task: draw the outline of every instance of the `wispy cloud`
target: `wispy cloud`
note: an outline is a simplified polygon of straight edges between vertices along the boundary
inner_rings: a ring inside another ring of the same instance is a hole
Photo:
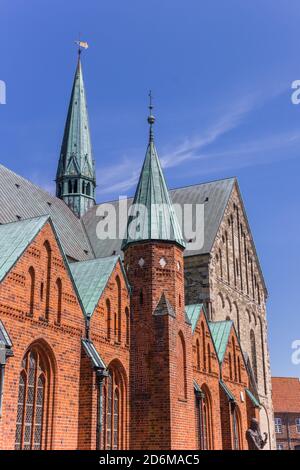
[[[223,114],[204,132],[195,138],[191,139],[186,139],[179,147],[172,150],[162,157],[161,161],[163,168],[169,168],[177,166],[184,162],[195,158],[195,152],[198,154],[201,150],[216,142],[220,137],[239,126],[249,112],[254,109],[257,102],[256,97],[252,95],[237,103],[230,111]]]
[[[205,165],[193,165],[193,174],[205,175],[215,172],[222,172],[271,162],[286,158],[283,149],[289,149],[298,148],[300,141],[300,131],[293,131],[278,133],[256,138],[250,141],[240,141],[221,151],[216,150],[216,146],[222,137],[244,124],[251,112],[255,111],[267,101],[275,98],[285,90],[279,89],[263,99],[262,94],[251,94],[238,101],[227,110],[220,113],[213,123],[197,136],[186,139],[181,143],[168,148],[162,155],[161,159],[162,167],[169,169],[184,166],[184,174],[188,176],[188,165],[184,165],[189,161],[205,161]],[[140,171],[140,163],[139,158],[129,158],[124,157],[120,163],[102,170],[97,181],[103,181],[103,186],[99,188],[98,193],[103,195],[112,194],[120,194],[133,189],[137,183]]]
[[[252,95],[245,98],[234,106],[230,111],[224,113],[202,134],[193,139],[188,138],[182,143],[169,151],[161,158],[162,168],[169,168],[181,165],[185,161],[197,158],[200,151],[216,141],[223,135],[237,127],[248,113],[254,108],[256,101],[256,97]],[[134,159],[125,157],[118,164],[106,168],[102,168],[98,175],[99,186],[98,193],[103,195],[123,192],[133,188],[137,183],[140,171],[138,164]],[[105,183],[101,185],[101,180]]]
[[[124,157],[121,162],[115,165],[109,167],[103,168],[97,172],[97,180],[99,183],[98,190],[98,194],[102,195],[111,194],[120,194],[125,192],[135,186],[138,180],[140,171],[139,163],[132,158]]]
[[[198,160],[206,164],[193,166],[193,175],[206,175],[217,172],[222,172],[230,170],[234,170],[281,161],[288,158],[293,158],[297,154],[292,150],[296,150],[298,156],[298,150],[300,143],[300,131],[292,131],[290,132],[283,132],[274,136],[269,136],[249,142],[243,142],[225,151],[217,152],[206,152],[198,153],[193,155],[194,160]]]

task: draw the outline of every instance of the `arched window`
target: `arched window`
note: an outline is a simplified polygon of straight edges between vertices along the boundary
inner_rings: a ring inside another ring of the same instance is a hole
[[[236,322],[236,326],[239,339],[240,337],[240,320],[239,311],[238,307],[236,303],[232,304],[234,305],[235,314]]]
[[[225,236],[226,250],[226,261],[227,279],[228,283],[230,283],[230,276],[229,259],[229,245],[228,234],[229,233],[225,232]]]
[[[72,190],[72,181],[70,180],[68,180],[68,192],[70,195],[73,191]]]
[[[78,191],[78,183],[76,179],[74,182],[74,193],[77,193]]]
[[[177,357],[178,361],[177,370],[177,382],[178,398],[185,399],[187,398],[187,391],[186,368],[186,352],[185,341],[182,332],[179,332],[177,336]]]
[[[232,405],[232,416],[233,444],[233,450],[240,450],[242,449],[241,442],[241,429],[239,413],[236,404]]]
[[[28,273],[29,271],[29,292],[30,296],[29,303],[29,315],[33,317],[34,311],[35,291],[35,271],[33,267],[30,267]]]
[[[108,298],[106,301],[106,319],[107,339],[110,340],[111,338],[111,310],[110,301]]]
[[[238,380],[240,384],[242,382],[241,377],[241,365],[240,358],[238,355]]]
[[[124,449],[126,448],[126,423],[127,411],[126,390],[127,388],[124,373],[117,367],[109,367],[109,375],[103,388],[103,448],[108,450],[113,449],[113,450]]]
[[[260,335],[261,343],[262,361],[263,371],[264,383],[264,387],[265,395],[267,395],[267,390],[266,373],[265,354],[264,337],[263,324],[261,319],[259,316]]]
[[[205,329],[204,324],[202,321],[201,326],[202,341],[203,359],[203,368],[205,372],[206,370],[206,346]]]
[[[44,242],[44,246],[46,257],[46,289],[45,310],[45,319],[48,320],[49,318],[49,314],[50,296],[50,292],[51,272],[51,249],[50,245],[48,241]]]
[[[82,194],[85,194],[85,183],[83,180],[82,185]]]
[[[26,354],[22,362],[22,366],[19,379],[19,387],[16,428],[15,445],[15,450],[31,450],[40,450],[46,448],[46,434],[51,435],[49,426],[51,426],[50,411],[51,410],[49,393],[50,389],[50,365],[47,359],[38,347],[32,347]]]
[[[56,282],[57,300],[57,324],[61,325],[62,307],[62,282],[60,278],[58,278]]]
[[[199,340],[197,337],[196,344],[196,359],[197,369],[200,370],[200,345]]]
[[[211,373],[211,351],[210,344],[208,344],[207,347],[208,364],[208,372]]]
[[[230,380],[233,380],[232,364],[232,357],[230,352],[228,355],[229,370],[229,374]]]
[[[91,193],[91,186],[89,182],[86,187],[86,193],[89,197]]]
[[[126,322],[126,345],[129,345],[130,343],[130,317],[129,310],[126,306],[125,312]]]
[[[198,445],[199,449],[204,450],[210,450],[213,448],[212,439],[212,424],[211,409],[210,402],[209,393],[206,389],[206,385],[201,389],[201,393],[196,395],[196,410],[197,416],[196,416],[198,440]]]
[[[143,291],[141,288],[139,295],[139,301],[140,305],[143,305]]]
[[[251,354],[252,360],[252,365],[255,378],[255,379],[257,383],[258,377],[257,364],[256,345],[255,334],[253,330],[251,330],[250,333]]]
[[[232,344],[233,358],[234,374],[234,379],[237,383],[238,376],[237,371],[237,367],[236,350],[235,341],[233,337],[232,339]]]
[[[219,249],[219,255],[220,271],[220,277],[223,278],[223,258],[222,251],[223,250]]]
[[[121,307],[122,309],[121,300],[121,282],[119,276],[117,276],[116,279],[117,288],[118,296],[117,315],[116,320],[115,337],[116,341],[121,342]]]

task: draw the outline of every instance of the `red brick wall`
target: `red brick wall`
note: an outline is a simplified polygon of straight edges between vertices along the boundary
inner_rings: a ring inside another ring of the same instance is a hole
[[[49,431],[47,441],[44,445],[48,448],[59,449],[77,449],[77,443],[80,368],[78,367],[81,347],[80,339],[84,331],[84,322],[83,315],[54,235],[50,224],[47,223],[7,276],[0,285],[0,316],[13,342],[14,357],[9,358],[6,367],[4,389],[3,412],[0,421],[0,434],[3,440],[1,446],[7,449],[13,449],[15,442],[16,423],[19,377],[22,358],[33,341],[39,343],[53,361],[54,386],[54,413],[53,424],[49,421]],[[50,284],[50,301],[49,320],[45,322],[45,288],[47,272],[47,266],[43,243],[47,240],[51,244],[52,262]],[[33,316],[29,317],[29,278],[28,271],[31,266],[35,269],[35,277],[36,283],[34,309]],[[61,280],[63,288],[61,325],[56,325],[56,294],[55,283],[58,276]],[[40,285],[44,282],[44,298],[40,299]]]
[[[122,429],[120,429],[122,448],[129,449],[129,419],[130,414],[129,399],[129,366],[130,344],[130,334],[128,344],[127,339],[127,315],[129,315],[129,325],[130,323],[130,297],[128,287],[124,277],[120,262],[118,262],[100,299],[95,311],[92,316],[90,325],[91,331],[91,337],[97,350],[100,354],[107,367],[118,370],[124,381],[124,403],[122,413]],[[118,334],[115,338],[114,331],[114,322],[116,317],[118,322],[119,309],[121,314],[121,330],[120,341]],[[111,334],[108,339],[107,327],[107,299],[110,303],[111,323]],[[119,301],[117,278],[120,280],[121,292],[121,303],[119,307]],[[94,386],[93,400],[97,402],[98,389]]]
[[[216,450],[222,449],[222,439],[220,415],[220,398],[219,385],[220,369],[219,364],[207,323],[206,318],[202,311],[196,326],[193,337],[193,376],[200,388],[204,390],[209,397],[211,417],[210,430],[210,448]],[[199,342],[200,354],[200,367],[198,367],[197,350],[197,341]],[[205,349],[204,351],[203,330],[205,335]],[[196,448],[199,448],[199,442],[196,442]],[[208,355],[208,351],[210,348],[210,361]],[[195,413],[199,412],[195,406]]]
[[[248,449],[248,446],[246,438],[246,432],[249,426],[249,419],[251,413],[256,414],[251,404],[251,408],[247,407],[247,400],[245,388],[249,388],[249,379],[240,348],[236,335],[232,328],[222,366],[222,380],[235,398],[240,422],[240,433],[241,449]],[[223,434],[223,449],[233,448],[233,440],[232,421],[228,416],[228,400],[227,403],[222,391],[221,404],[221,415]],[[232,380],[230,377],[230,373],[229,354],[231,354],[232,362]],[[234,356],[236,357],[236,366],[237,372],[235,375]],[[238,371],[238,358],[240,361],[240,375]],[[230,437],[228,433],[229,428],[230,430]],[[230,427],[228,425],[228,421],[230,421]]]
[[[296,425],[296,418],[300,419],[300,408],[298,413],[275,413],[275,418],[281,418],[282,422],[282,433],[276,433],[276,441],[277,445],[280,444],[283,446],[283,450],[289,450],[289,449],[293,450],[296,446],[300,446],[300,434],[297,430]]]
[[[195,447],[194,404],[194,395],[192,383],[192,334],[190,325],[186,325],[184,310],[184,291],[182,250],[175,245],[163,243],[144,243],[128,247],[125,253],[125,266],[132,289],[132,317],[130,370],[132,411],[131,416],[131,448],[142,449],[190,449]],[[168,315],[153,315],[163,292],[176,314],[175,318]],[[180,361],[176,353],[184,349],[184,372],[178,373],[177,366]],[[187,385],[184,397],[179,391],[178,380],[185,380]],[[159,261],[163,259],[166,264],[162,267]],[[143,266],[138,265],[140,260],[144,262]]]

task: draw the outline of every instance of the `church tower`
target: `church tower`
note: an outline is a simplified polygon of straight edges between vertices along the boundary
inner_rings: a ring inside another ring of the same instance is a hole
[[[192,370],[192,333],[191,326],[185,317],[184,300],[184,276],[183,253],[185,245],[179,224],[172,205],[154,142],[153,131],[154,120],[151,101],[149,118],[150,132],[149,141],[131,212],[128,221],[126,237],[123,242],[124,262],[130,284],[132,288],[130,382],[131,422],[131,449],[195,449],[195,424]]]
[[[89,126],[87,106],[80,53],[79,49],[78,59],[68,111],[56,177],[56,195],[66,203],[79,219],[95,202],[95,195],[96,179]]]

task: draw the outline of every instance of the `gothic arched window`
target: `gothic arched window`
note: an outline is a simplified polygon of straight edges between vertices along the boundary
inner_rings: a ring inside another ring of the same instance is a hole
[[[197,368],[199,371],[200,367],[200,345],[199,340],[197,337],[196,344],[196,358]]]
[[[107,334],[107,339],[110,340],[111,338],[111,310],[110,301],[108,298],[106,301],[106,316]]]
[[[183,399],[187,399],[187,391],[186,368],[186,352],[185,341],[182,332],[180,331],[177,336],[177,356],[178,360],[177,371],[177,383],[178,397]]]
[[[57,303],[56,309],[57,317],[57,324],[60,324],[61,322],[62,310],[62,282],[60,278],[58,278],[56,282]]]
[[[31,450],[40,450],[45,448],[45,442],[44,429],[48,429],[47,422],[49,415],[46,410],[49,410],[49,384],[50,376],[48,363],[40,352],[38,348],[34,347],[26,353],[22,363],[22,367],[19,379],[19,387],[16,428],[15,445],[15,450]]]
[[[119,369],[118,367],[109,367],[109,375],[106,380],[106,383],[103,389],[103,449],[112,450],[124,449],[126,446],[126,381],[123,373]]]
[[[121,282],[119,276],[117,276],[116,279],[117,288],[118,298],[117,303],[118,301],[117,308],[117,314],[115,320],[115,339],[119,342],[121,342],[121,306],[122,308],[121,301]]]
[[[229,370],[229,374],[230,380],[233,380],[232,365],[232,357],[230,352],[228,355]]]
[[[86,193],[89,197],[91,193],[91,186],[89,182],[86,187]]]
[[[197,428],[198,439],[198,443],[199,449],[204,450],[209,450],[213,448],[212,441],[212,432],[211,409],[209,396],[209,392],[205,390],[206,386],[203,387],[201,393],[196,396]]]
[[[74,191],[72,192],[77,193],[78,191],[78,183],[76,179],[74,182]]]
[[[48,241],[47,240],[44,244],[44,248],[46,253],[46,289],[45,310],[45,319],[47,320],[49,319],[49,315],[50,295],[50,291],[51,271],[51,249],[50,245]]]
[[[206,370],[206,347],[205,330],[204,324],[202,321],[201,326],[202,341],[203,359],[203,368],[205,372]]]
[[[232,405],[232,417],[233,443],[233,450],[241,450],[241,429],[239,413],[236,404]]]
[[[130,343],[130,317],[129,310],[126,306],[125,312],[126,322],[126,345],[129,345]]]
[[[29,315],[33,317],[34,311],[35,291],[35,271],[33,267],[30,267],[28,273],[29,271],[29,280],[30,284],[29,289],[30,298],[29,303]]]
[[[251,330],[250,333],[251,354],[252,358],[252,365],[255,378],[255,379],[257,383],[258,377],[257,364],[256,345],[255,334],[253,330]]]
[[[70,180],[68,180],[68,192],[70,195],[73,191],[72,190],[72,181]]]

